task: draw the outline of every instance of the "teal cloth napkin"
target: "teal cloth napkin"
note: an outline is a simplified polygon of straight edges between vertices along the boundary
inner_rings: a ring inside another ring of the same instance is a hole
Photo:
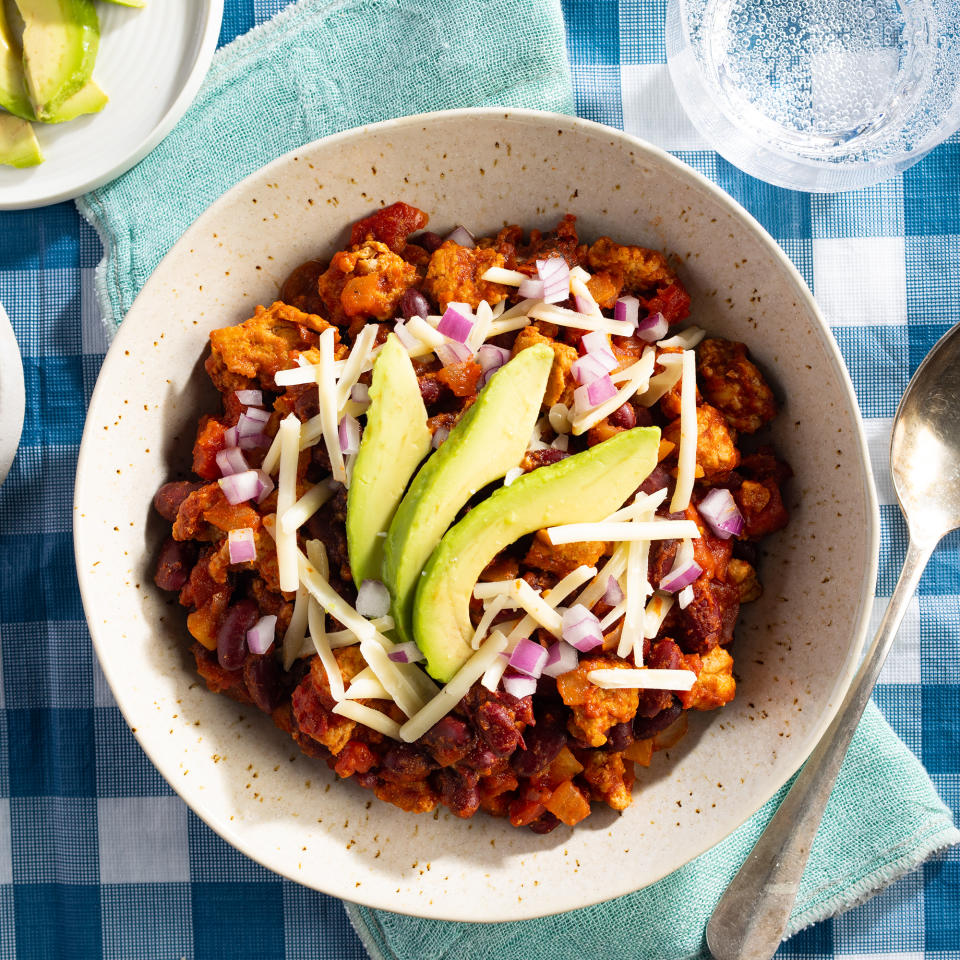
[[[348,904],[348,914],[373,960],[672,960],[709,959],[703,932],[711,912],[785,795],[788,786],[731,836],[689,864],[639,892],[576,911],[529,921],[489,924],[431,921]],[[937,850],[960,841],[960,834],[919,761],[902,743],[871,702],[858,729],[826,811],[805,872],[787,934],[856,905],[919,864]],[[634,804],[643,804],[642,792],[635,794]]]
[[[233,184],[284,152],[339,130],[402,115],[470,105],[503,105],[573,112],[560,0],[302,0],[260,28],[221,49],[194,104],[168,138],[132,171],[78,200],[80,211],[98,229],[106,252],[96,275],[100,305],[109,330],[118,324],[160,259],[199,213]],[[713,906],[776,807],[778,797],[733,835],[686,867],[640,893],[568,914],[520,923],[481,925],[428,921],[349,905],[351,919],[375,960],[559,960],[592,957],[668,960],[703,956],[703,927]],[[811,857],[791,931],[853,905],[960,837],[922,767],[871,705],[854,742]]]
[[[573,113],[573,99],[560,0],[302,0],[217,52],[197,99],[169,136],[149,155],[125,175],[77,199],[78,210],[99,232],[106,254],[97,271],[97,292],[108,331],[118,325],[159,261],[197,216],[231,186],[283,153],[342,130],[400,116],[466,106],[514,106]]]

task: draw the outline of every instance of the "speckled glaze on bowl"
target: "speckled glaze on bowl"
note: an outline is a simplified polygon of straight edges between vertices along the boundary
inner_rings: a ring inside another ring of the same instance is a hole
[[[802,279],[770,237],[736,203],[696,173],[659,150],[611,129],[567,117],[521,111],[469,110],[410,118],[344,133],[287,154],[232,189],[199,218],[159,266],[132,308],[109,351],[91,402],[78,467],[75,504],[76,561],[86,614],[103,670],[128,723],[158,769],[195,812],[225,839],[270,869],[316,889],[364,904],[427,917],[479,921],[528,918],[583,906],[648,885],[720,841],[762,805],[799,767],[838,708],[860,651],[876,574],[878,519],[867,455],[852,389],[837,349]],[[398,198],[423,208],[441,232],[460,222],[483,233],[509,223],[546,228],[565,212],[576,214],[582,237],[605,235],[674,252],[694,302],[694,320],[713,332],[747,342],[784,401],[772,440],[794,469],[791,526],[769,541],[761,569],[764,598],[745,608],[734,649],[740,683],[736,700],[720,712],[692,715],[689,735],[640,773],[631,808],[621,816],[601,809],[577,827],[538,836],[481,814],[465,822],[442,810],[435,815],[406,815],[307,758],[260,713],[208,692],[194,673],[182,609],[152,585],[152,572],[164,525],[149,507],[154,489],[187,463],[197,415],[216,400],[201,367],[209,330],[246,319],[256,304],[272,302],[285,275],[302,261],[338,250],[352,221]]]

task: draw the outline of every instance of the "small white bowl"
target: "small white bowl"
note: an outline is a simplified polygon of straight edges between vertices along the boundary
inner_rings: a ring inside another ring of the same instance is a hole
[[[90,405],[78,466],[75,505],[76,560],[86,614],[104,672],[134,733],[159,770],[199,816],[231,844],[274,871],[327,893],[376,907],[435,918],[481,921],[522,919],[575,908],[629,892],[655,881],[723,839],[763,804],[799,767],[831,720],[850,681],[866,626],[876,574],[879,517],[856,402],[843,362],[808,290],[784,253],[742,208],[704,178],[657,149],[606,127],[558,115],[487,109],[448,112],[393,121],[330,137],[280,158],[232,189],[201,216],[163,261],[138,297],[109,351]],[[260,713],[208,692],[193,670],[183,609],[153,586],[152,575],[165,524],[150,510],[153,492],[188,463],[197,417],[217,400],[201,367],[209,330],[250,317],[256,304],[271,302],[288,271],[308,258],[329,255],[344,244],[350,222],[398,198],[423,208],[439,232],[459,222],[484,233],[508,223],[549,229],[565,212],[576,214],[583,237],[610,236],[675,252],[693,299],[695,320],[713,332],[745,341],[784,399],[772,440],[793,469],[791,526],[768,542],[761,568],[764,598],[745,608],[733,650],[740,682],[736,700],[719,712],[693,715],[689,735],[640,774],[632,806],[622,817],[601,809],[577,827],[538,836],[482,814],[463,822],[442,809],[434,816],[408,815],[329,773],[324,763],[308,759]]]

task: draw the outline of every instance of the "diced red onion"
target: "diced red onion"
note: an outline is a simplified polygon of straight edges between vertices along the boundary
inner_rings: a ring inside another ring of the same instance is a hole
[[[419,316],[425,319],[429,314],[429,303],[421,292],[414,288],[409,288],[404,294],[401,300],[400,306],[402,315],[405,319],[409,319],[414,316]]]
[[[510,351],[505,348],[490,344],[485,343],[479,349],[477,355],[477,360],[484,372],[498,369],[506,363],[510,358]]]
[[[450,432],[449,428],[440,426],[434,433],[432,439],[432,445],[433,449],[438,449],[447,438]]]
[[[260,490],[260,483],[257,470],[248,470],[247,471],[223,477],[218,482],[226,498],[230,504],[235,505],[251,499],[257,496]]]
[[[537,679],[523,674],[508,672],[503,675],[502,682],[505,691],[512,696],[518,699],[528,696],[532,696],[536,692],[537,684]]]
[[[454,341],[449,341],[436,347],[435,351],[444,366],[447,367],[465,362],[473,357],[472,351],[465,344]]]
[[[394,332],[406,350],[410,351],[421,346],[419,339],[412,334],[406,327],[402,321],[397,321],[394,328]]]
[[[617,389],[613,382],[609,376],[604,376],[587,385],[587,395],[591,406],[596,406],[614,397],[617,393]]]
[[[592,295],[588,291],[586,295],[577,293],[574,297],[574,302],[577,312],[589,315],[594,315],[599,313],[599,307]]]
[[[585,353],[596,353],[611,350],[611,344],[607,335],[601,331],[592,331],[582,336],[581,341]]]
[[[258,486],[258,491],[256,498],[258,504],[262,503],[270,494],[276,488],[272,479],[262,468],[255,471],[257,476]]]
[[[267,411],[258,407],[250,407],[240,416],[244,416],[248,419],[263,424],[269,421],[270,417],[270,413]]]
[[[588,652],[603,643],[603,637],[598,618],[589,610],[581,604],[575,604],[563,611],[561,635],[564,640],[582,652]]]
[[[544,297],[544,284],[542,280],[534,278],[526,278],[518,285],[518,294],[521,298],[528,299],[542,300]]]
[[[350,399],[354,402],[361,404],[370,404],[369,387],[363,383],[357,383],[351,388]]]
[[[230,530],[228,534],[228,549],[230,564],[250,562],[256,559],[256,552],[253,528],[245,527]]]
[[[216,462],[221,473],[221,475],[225,477],[245,472],[250,469],[240,449],[236,446],[232,446],[219,451],[216,455]]]
[[[356,418],[347,413],[340,422],[338,430],[339,440],[342,452],[346,455],[353,454],[359,450],[360,440],[360,425]]]
[[[521,638],[517,644],[509,659],[509,666],[522,673],[534,678],[539,677],[547,661],[547,651],[539,644],[527,638]]]
[[[543,282],[544,291],[543,296],[544,301],[550,303],[558,303],[568,299],[570,292],[569,288],[570,280],[569,266],[563,258],[557,257],[552,257],[544,261],[537,260],[538,275]]]
[[[246,633],[247,646],[252,654],[264,655],[274,640],[277,616],[273,615],[265,615]]]
[[[246,405],[259,407],[263,405],[262,390],[248,389],[246,390],[236,390],[235,393],[238,400],[242,403]]]
[[[236,447],[238,444],[237,430],[235,426],[227,429],[224,434],[225,444],[228,447]]]
[[[541,673],[546,676],[555,677],[575,669],[578,664],[578,657],[576,649],[564,641],[558,641],[547,650],[547,662]]]
[[[388,652],[388,657],[391,661],[401,663],[409,663],[423,661],[425,657],[415,642],[411,641],[398,644]]]
[[[269,446],[272,442],[270,437],[262,433],[252,435],[239,438],[238,446],[242,450],[255,449]]]
[[[551,446],[554,449],[562,451],[569,451],[569,436],[566,434],[560,434],[552,441]]]
[[[257,408],[249,408],[248,412],[242,413],[236,426],[238,440],[246,436],[250,436],[263,433],[264,425],[269,418],[269,414],[264,411],[257,411]],[[250,416],[250,413],[255,411],[266,414],[266,418],[262,419],[257,417]]]
[[[452,241],[463,247],[472,248],[475,246],[475,240],[472,234],[462,225],[457,225],[445,238],[446,241]]]
[[[658,312],[650,315],[639,323],[635,334],[642,339],[649,342],[654,342],[661,339],[667,334],[669,326],[668,322],[662,314]]]
[[[390,606],[390,595],[383,583],[377,580],[364,580],[359,587],[355,608],[363,617],[376,618],[384,616],[388,613]]]
[[[728,539],[732,536],[739,536],[743,530],[744,520],[738,508],[730,491],[722,488],[713,488],[697,505],[697,509],[710,528],[714,535],[722,539]]]
[[[608,578],[606,589],[603,595],[603,601],[610,606],[613,607],[620,603],[624,598],[624,594],[620,584],[617,578],[612,576]]]
[[[587,353],[572,364],[571,371],[579,385],[588,385],[605,376],[618,364],[615,359],[611,368],[599,355]]]
[[[445,311],[437,327],[438,332],[452,340],[464,345],[474,327],[474,319],[465,315],[461,310],[456,309],[453,305],[449,305]]]
[[[702,568],[694,561],[694,553],[692,543],[688,540],[684,540],[678,549],[672,569],[666,575],[660,582],[660,589],[668,592],[675,593],[692,584],[703,573]]]
[[[614,319],[618,322],[627,322],[636,327],[638,318],[639,306],[639,301],[636,297],[630,296],[626,296],[617,299],[614,309]]]

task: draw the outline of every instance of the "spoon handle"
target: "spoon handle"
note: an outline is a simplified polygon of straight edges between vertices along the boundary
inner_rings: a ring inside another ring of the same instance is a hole
[[[732,880],[711,916],[706,932],[707,943],[714,960],[770,960],[780,944],[796,898],[799,885],[822,816],[849,745],[907,607],[936,543],[917,545],[911,537],[904,565],[877,633],[835,719],[825,733],[737,875]]]

